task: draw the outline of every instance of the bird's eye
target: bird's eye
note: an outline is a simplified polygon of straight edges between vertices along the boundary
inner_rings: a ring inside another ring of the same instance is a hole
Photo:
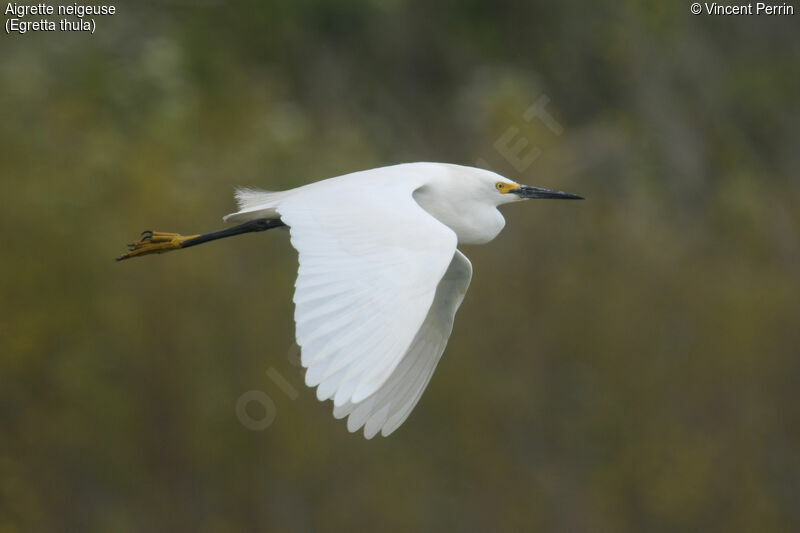
[[[497,189],[501,191],[504,186],[504,184],[500,182],[499,181],[496,185]]]

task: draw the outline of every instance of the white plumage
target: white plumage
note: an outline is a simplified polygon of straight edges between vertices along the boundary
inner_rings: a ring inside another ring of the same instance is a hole
[[[348,417],[347,426],[351,432],[363,427],[365,436],[389,435],[405,421],[426,387],[448,341],[456,312],[464,297],[473,272],[469,260],[456,249],[457,244],[489,242],[503,229],[504,220],[497,207],[501,204],[528,198],[579,198],[567,193],[523,186],[487,170],[439,163],[412,163],[358,172],[317,182],[288,191],[272,192],[244,189],[236,192],[240,210],[224,218],[232,222],[280,218],[289,228],[292,244],[299,253],[299,269],[294,293],[296,334],[308,386],[316,387],[319,400],[333,399],[335,418]]]

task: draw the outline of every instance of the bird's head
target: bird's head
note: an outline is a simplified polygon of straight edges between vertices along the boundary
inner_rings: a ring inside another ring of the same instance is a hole
[[[584,199],[579,195],[546,188],[523,185],[487,169],[442,163],[411,163],[420,171],[426,174],[426,184],[415,191],[414,197],[426,210],[451,227],[461,224],[459,220],[465,211],[482,209],[487,207],[496,208],[504,204],[531,199]]]

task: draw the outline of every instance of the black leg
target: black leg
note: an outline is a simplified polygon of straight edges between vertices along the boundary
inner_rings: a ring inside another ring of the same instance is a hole
[[[260,219],[247,222],[237,226],[203,234],[191,239],[184,241],[180,244],[181,249],[205,243],[210,241],[246,233],[264,231],[286,225],[279,219]]]
[[[286,225],[279,219],[259,219],[244,223],[234,227],[198,235],[186,236],[175,233],[156,232],[148,230],[142,234],[140,240],[129,245],[129,252],[117,258],[117,262],[123,260],[138,256],[161,253],[193,246],[219,239],[246,233],[263,231]]]

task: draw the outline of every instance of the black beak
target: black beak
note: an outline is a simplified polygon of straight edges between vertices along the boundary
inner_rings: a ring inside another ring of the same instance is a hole
[[[509,191],[511,193],[516,194],[522,198],[531,199],[559,199],[580,200],[585,199],[578,195],[566,192],[544,188],[522,185],[517,188]]]

